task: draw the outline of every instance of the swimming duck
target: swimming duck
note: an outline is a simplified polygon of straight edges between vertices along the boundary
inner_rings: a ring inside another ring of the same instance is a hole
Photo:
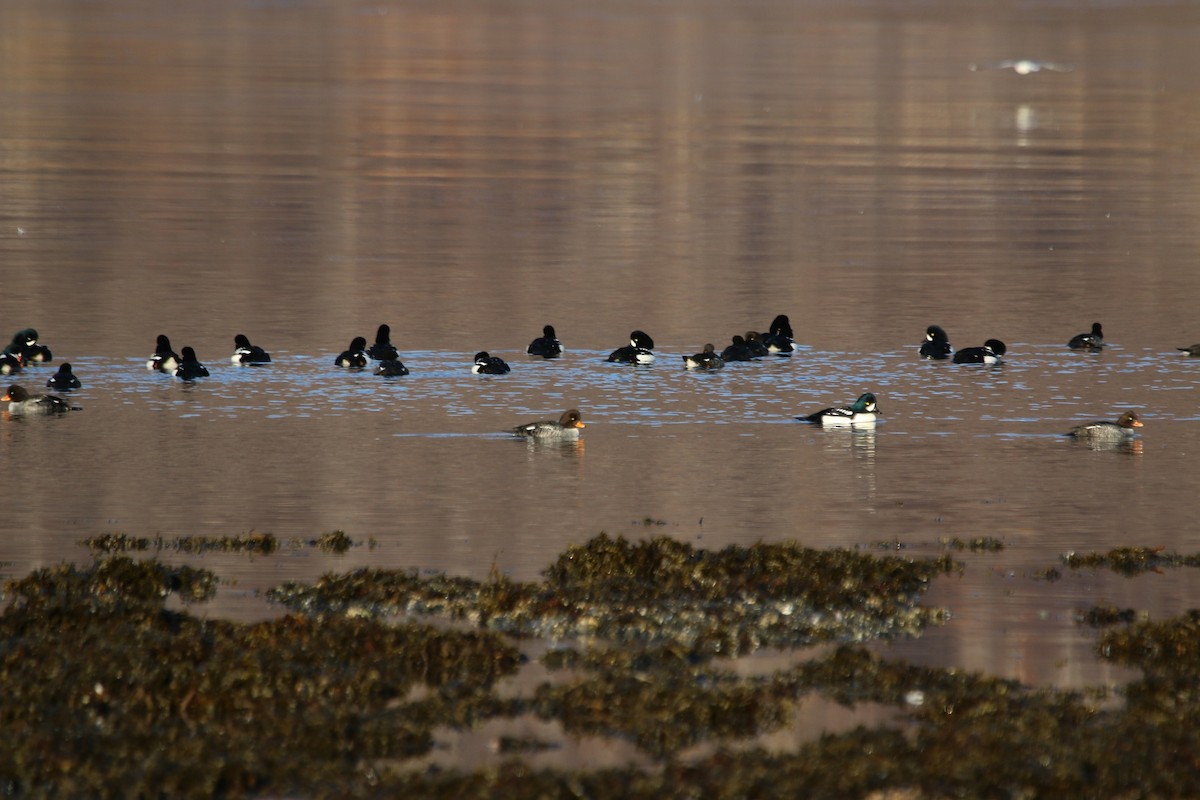
[[[208,377],[209,373],[202,363],[200,363],[193,348],[185,346],[182,350],[182,357],[179,364],[174,373],[176,377],[186,381],[190,381],[200,377]]]
[[[747,331],[744,337],[745,344],[750,350],[754,357],[761,357],[770,355],[770,351],[763,339],[762,335],[755,331]]]
[[[633,330],[630,335],[630,344],[617,349],[611,353],[607,359],[607,362],[647,364],[654,361],[655,357],[651,351],[654,346],[652,338],[641,330]]]
[[[579,411],[575,409],[571,409],[564,412],[557,421],[546,420],[533,422],[511,428],[512,433],[518,436],[540,439],[578,439],[579,431],[585,427]]]
[[[374,374],[387,377],[404,376],[410,374],[408,369],[402,362],[397,359],[388,359],[380,362],[376,368]]]
[[[71,364],[65,362],[59,366],[57,372],[48,379],[46,387],[60,391],[64,391],[81,388],[81,384],[78,378],[73,374]]]
[[[998,364],[1003,363],[1000,357],[1006,353],[1006,346],[1002,341],[995,339],[989,339],[980,347],[973,347],[965,348],[956,352],[953,357],[953,363],[960,364],[971,364],[975,363],[992,364]]]
[[[381,361],[398,359],[398,350],[390,341],[390,326],[386,324],[381,324],[378,328],[375,343],[370,346],[365,353],[372,359]]]
[[[1100,351],[1104,346],[1103,333],[1101,323],[1095,321],[1092,325],[1090,333],[1081,333],[1074,336],[1068,343],[1068,347],[1072,349],[1083,349],[1093,351]]]
[[[146,366],[148,370],[174,374],[180,363],[180,358],[173,350],[167,336],[161,334],[157,336],[155,352],[148,361]]]
[[[939,325],[930,325],[927,329],[924,341],[920,347],[920,355],[924,358],[938,360],[949,359],[952,354],[952,349],[946,332]]]
[[[22,362],[19,356],[6,351],[0,352],[0,375],[8,375],[17,373],[22,370]]]
[[[780,314],[772,321],[767,334],[763,335],[762,339],[770,353],[778,355],[790,355],[794,350],[794,341],[792,329],[787,315]]]
[[[366,339],[363,337],[355,337],[350,344],[347,350],[341,353],[335,360],[335,365],[340,367],[357,369],[367,366],[368,358],[366,352]]]
[[[527,347],[527,354],[541,357],[547,359],[559,357],[563,351],[561,343],[556,337],[556,333],[554,327],[550,325],[544,325],[542,336],[533,340]]]
[[[19,331],[14,335],[10,345],[4,350],[19,358],[23,366],[31,363],[48,362],[52,360],[51,351],[43,345],[38,344],[38,334],[35,329],[27,328]]]
[[[473,373],[494,375],[505,374],[511,371],[510,366],[502,359],[496,356],[492,356],[486,351],[480,351],[475,355],[472,370]]]
[[[732,338],[732,343],[723,350],[721,356],[726,362],[735,361],[752,361],[755,357],[754,353],[748,345],[743,337],[735,334]]]
[[[1075,426],[1064,435],[1080,439],[1087,439],[1092,441],[1117,442],[1124,441],[1134,436],[1136,428],[1144,426],[1138,414],[1133,411],[1126,411],[1116,422],[1102,421],[1091,422]]]
[[[52,414],[66,412],[75,409],[68,402],[54,395],[32,395],[21,386],[13,384],[9,386],[5,395],[0,400],[9,403],[8,410],[10,414]]]
[[[1200,355],[1200,344],[1191,345],[1193,346],[1176,348],[1178,350],[1186,353],[1190,356],[1196,357]]]
[[[244,334],[236,334],[235,339],[235,351],[231,357],[232,364],[250,365],[269,363],[271,359],[270,355],[262,348],[252,344]]]
[[[826,426],[869,425],[874,424],[878,418],[878,407],[875,395],[871,393],[864,393],[850,406],[828,408],[796,419]]]
[[[702,352],[691,356],[682,356],[686,369],[708,370],[711,371],[723,368],[725,365],[724,359],[719,355],[715,353],[715,347],[711,342],[704,345]]]

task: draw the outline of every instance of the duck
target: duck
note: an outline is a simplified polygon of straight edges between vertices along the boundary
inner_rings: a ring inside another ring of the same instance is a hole
[[[404,376],[410,374],[408,369],[399,359],[387,359],[381,361],[374,371],[374,375],[389,377]]]
[[[367,356],[372,359],[380,361],[398,360],[398,350],[390,341],[390,326],[386,324],[382,324],[378,327],[375,342],[366,351]]]
[[[533,422],[517,426],[510,430],[514,435],[534,439],[577,439],[585,426],[582,420],[580,412],[576,409],[569,409],[562,414],[557,421],[545,420]]]
[[[52,353],[46,346],[38,344],[38,332],[31,328],[21,329],[16,333],[6,351],[19,358],[23,366],[32,363],[48,362],[52,360]]]
[[[355,337],[351,342],[347,350],[341,353],[335,360],[335,365],[339,367],[359,369],[363,368],[367,365],[368,359],[366,352],[367,347],[365,337]]]
[[[527,354],[541,357],[545,359],[557,358],[564,352],[561,343],[557,338],[553,325],[544,325],[543,330],[543,335],[533,340],[527,347]]]
[[[1082,349],[1092,351],[1100,351],[1104,346],[1104,341],[1101,323],[1093,322],[1090,333],[1081,333],[1074,336],[1068,343],[1068,347],[1072,349]]]
[[[793,332],[787,315],[781,313],[772,321],[767,334],[763,335],[762,340],[769,352],[776,355],[787,356],[794,352],[794,343]]]
[[[472,367],[472,372],[476,374],[481,374],[496,375],[509,373],[511,370],[510,366],[502,359],[496,356],[492,356],[486,351],[479,351],[474,358],[474,363]]]
[[[202,363],[199,361],[193,348],[184,346],[182,349],[182,357],[179,364],[174,373],[176,377],[186,381],[190,381],[200,377],[208,377],[209,373]]]
[[[1180,347],[1176,349],[1185,353],[1190,356],[1195,357],[1200,356],[1200,344],[1195,344],[1188,347]]]
[[[928,359],[941,360],[950,358],[953,352],[946,331],[937,325],[929,325],[926,331],[925,340],[921,345],[919,350],[921,357]]]
[[[761,334],[755,331],[747,331],[744,337],[745,344],[750,350],[754,357],[761,357],[770,355],[770,351]]]
[[[1136,429],[1144,425],[1136,411],[1126,411],[1115,422],[1103,421],[1097,421],[1078,425],[1070,429],[1064,436],[1093,441],[1108,442],[1121,442],[1133,437]]]
[[[20,357],[5,350],[6,351],[0,352],[0,375],[8,375],[15,374],[21,371],[23,367]]]
[[[78,378],[72,373],[72,367],[70,363],[64,362],[59,367],[57,372],[47,380],[46,387],[60,391],[65,391],[81,388],[81,384]]]
[[[726,362],[735,361],[749,361],[754,360],[755,354],[741,335],[734,335],[732,338],[732,343],[723,350],[721,356]]]
[[[796,417],[796,419],[825,426],[866,425],[873,425],[878,419],[878,406],[876,396],[872,393],[863,393],[854,403],[849,406],[827,408],[806,416]]]
[[[242,365],[254,365],[268,363],[272,360],[270,356],[263,348],[252,344],[244,334],[236,334],[235,339],[235,351],[231,357],[231,363]]]
[[[1002,364],[1001,358],[1007,351],[1006,345],[1002,341],[995,339],[988,339],[983,346],[965,348],[956,352],[953,357],[953,363],[960,364],[973,364],[977,363],[990,364]]]
[[[652,338],[644,332],[639,330],[633,330],[630,335],[630,344],[619,348],[611,353],[607,358],[607,362],[645,364],[651,363],[656,359],[652,351],[654,344]]]
[[[160,333],[156,340],[156,347],[154,353],[147,362],[146,366],[148,370],[174,374],[180,363],[180,358],[173,350],[168,337]]]
[[[54,395],[32,395],[22,386],[14,384],[9,386],[4,396],[0,397],[0,401],[9,402],[8,409],[9,413],[17,415],[32,414],[52,414],[68,412],[77,409],[63,399]]]
[[[707,370],[710,371],[721,369],[725,366],[725,362],[721,355],[715,354],[715,347],[711,342],[704,345],[702,352],[691,356],[682,356],[683,361],[687,369]]]

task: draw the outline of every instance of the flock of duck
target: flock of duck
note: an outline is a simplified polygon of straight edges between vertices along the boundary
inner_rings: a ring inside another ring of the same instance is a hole
[[[790,356],[796,348],[788,315],[777,315],[765,333],[750,331],[734,337],[719,354],[712,342],[705,345],[700,353],[682,357],[686,369],[705,371],[720,370],[730,361],[748,361],[771,355]],[[381,324],[373,344],[368,346],[365,337],[355,337],[333,364],[346,369],[363,369],[377,361],[373,374],[390,377],[410,374],[390,340],[390,326]],[[918,351],[922,358],[965,364],[998,364],[1008,350],[1002,341],[990,338],[981,346],[954,350],[944,329],[931,324]],[[210,375],[191,346],[176,354],[167,335],[158,335],[155,350],[146,365],[148,370],[170,374],[188,382]],[[795,419],[825,426],[871,426],[879,419],[879,405],[873,393],[865,393],[848,406],[830,407]],[[29,365],[51,362],[53,353],[39,341],[36,329],[26,328],[18,331],[0,356],[0,375],[17,374]],[[53,394],[34,394],[17,384],[11,384],[0,401],[7,402],[9,414],[55,414],[79,408]],[[1136,412],[1127,410],[1116,422],[1100,421],[1077,425],[1064,435],[1103,442],[1126,441],[1143,424]],[[568,409],[556,420],[542,420],[512,427],[513,435],[540,439],[575,439],[584,425],[578,409]],[[615,349],[606,360],[614,363],[647,364],[655,360],[653,339],[640,329],[631,332],[629,344]],[[271,363],[271,355],[240,333],[235,337],[232,364],[252,366]],[[561,356],[564,349],[551,324],[525,349],[528,355],[549,359]],[[511,372],[511,367],[500,358],[482,350],[473,357],[472,373],[495,375]],[[1077,334],[1067,344],[1073,350],[1101,351],[1104,346],[1102,325],[1096,321],[1089,332]],[[51,389],[64,392],[82,387],[69,363],[62,363],[46,384]],[[1177,348],[1191,356],[1200,356],[1200,344]]]

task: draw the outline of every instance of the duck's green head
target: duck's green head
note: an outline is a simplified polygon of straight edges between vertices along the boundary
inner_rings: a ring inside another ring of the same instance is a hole
[[[852,409],[855,413],[874,412],[878,412],[877,401],[875,395],[871,393],[865,393],[858,398],[853,405]]]

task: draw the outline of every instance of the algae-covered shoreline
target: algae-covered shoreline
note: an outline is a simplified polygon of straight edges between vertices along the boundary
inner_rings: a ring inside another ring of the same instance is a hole
[[[1142,671],[1113,698],[1103,692],[1037,688],[986,675],[922,667],[882,657],[865,646],[880,639],[917,636],[948,613],[919,604],[930,582],[962,568],[951,557],[915,558],[769,543],[707,552],[662,536],[638,542],[602,535],[563,552],[537,582],[517,583],[495,574],[484,581],[386,570],[360,570],[277,587],[268,594],[285,611],[276,619],[250,624],[200,618],[189,611],[213,596],[220,576],[203,569],[105,554],[88,566],[41,569],[6,584],[0,639],[0,715],[9,745],[0,752],[0,788],[7,796],[619,797],[876,796],[1180,796],[1200,794],[1199,613],[1140,623],[1120,609],[1095,609],[1085,621],[1097,627],[1096,657]],[[602,770],[534,768],[523,756],[554,743],[508,737],[497,748],[512,757],[497,767],[446,770],[422,767],[440,731],[519,717],[553,721],[567,737],[600,736],[631,743],[646,758],[642,764]],[[893,723],[822,736],[789,753],[767,752],[754,739],[787,724],[800,701],[815,696],[850,706],[871,703],[894,709]],[[729,659],[762,648],[803,648],[818,642],[828,646],[768,675],[742,676],[728,668]],[[518,696],[495,689],[529,664],[519,645],[532,639],[551,643],[538,662],[557,678]],[[255,537],[245,546],[254,552],[271,552]]]

